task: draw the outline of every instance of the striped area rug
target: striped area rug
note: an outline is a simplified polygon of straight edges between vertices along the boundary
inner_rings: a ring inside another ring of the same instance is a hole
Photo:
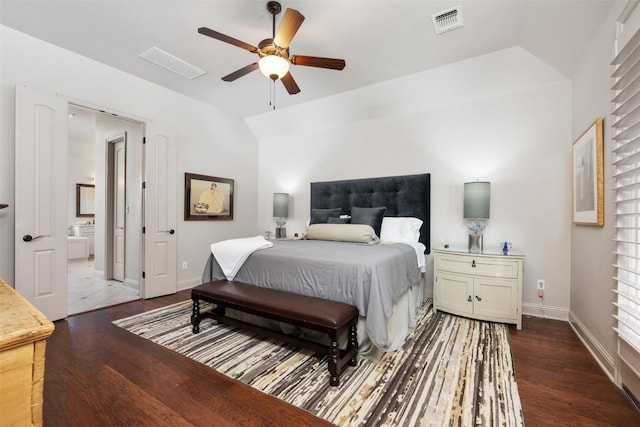
[[[202,320],[200,334],[192,334],[190,325],[191,300],[115,321],[116,325],[213,368],[218,371],[340,426],[523,426],[522,410],[514,374],[507,326],[471,320],[441,313],[433,314],[430,303],[421,311],[418,323],[402,349],[388,353],[377,363],[360,358],[357,368],[350,367],[341,375],[339,387],[329,386],[326,358],[315,357],[312,352],[246,333],[233,327],[215,324],[209,319]]]

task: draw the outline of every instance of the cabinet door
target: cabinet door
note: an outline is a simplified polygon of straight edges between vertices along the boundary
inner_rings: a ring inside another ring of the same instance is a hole
[[[436,277],[436,283],[434,289],[434,304],[436,309],[441,309],[448,312],[467,316],[473,314],[473,303],[471,299],[473,292],[473,279],[469,277],[445,273],[439,273]]]
[[[86,237],[88,238],[89,246],[89,255],[94,255],[95,251],[94,252],[95,242],[95,227],[92,225],[73,225],[73,233],[75,236]]]
[[[502,320],[507,321],[515,321],[518,315],[517,292],[517,280],[498,279],[486,278],[475,278],[473,290],[474,315],[483,318],[487,318],[498,321]]]
[[[85,229],[83,235],[88,238],[89,244],[89,255],[94,255],[95,253],[95,249],[94,251],[95,245],[95,230],[92,226],[90,229]]]

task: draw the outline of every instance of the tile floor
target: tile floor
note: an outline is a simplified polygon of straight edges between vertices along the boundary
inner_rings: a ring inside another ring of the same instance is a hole
[[[68,315],[76,314],[87,311],[124,302],[135,300],[140,298],[138,290],[123,286],[122,282],[111,280],[107,281],[94,277],[94,259],[75,259],[73,260],[68,260]]]

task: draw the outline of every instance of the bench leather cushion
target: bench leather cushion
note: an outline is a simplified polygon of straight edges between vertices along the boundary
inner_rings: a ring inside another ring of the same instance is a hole
[[[339,329],[346,325],[352,320],[357,319],[358,311],[356,307],[345,303],[296,294],[288,293],[272,289],[259,287],[242,283],[222,281],[200,284],[192,290],[192,294],[206,300],[208,297],[223,304],[230,304],[239,309],[245,308],[257,310],[263,313],[269,313],[286,322],[288,318],[290,323],[315,329],[319,328]]]

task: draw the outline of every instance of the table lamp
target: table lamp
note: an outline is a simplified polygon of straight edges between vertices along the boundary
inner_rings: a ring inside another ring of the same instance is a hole
[[[482,220],[490,219],[490,183],[477,181],[475,182],[469,182],[464,184],[464,213],[463,217],[470,220],[467,226],[469,231],[468,248],[470,253],[481,253],[483,250],[483,233],[486,226]]]
[[[289,193],[273,193],[273,217],[276,218],[276,223],[278,227],[276,227],[276,238],[286,238],[286,230],[285,226],[288,215]]]

